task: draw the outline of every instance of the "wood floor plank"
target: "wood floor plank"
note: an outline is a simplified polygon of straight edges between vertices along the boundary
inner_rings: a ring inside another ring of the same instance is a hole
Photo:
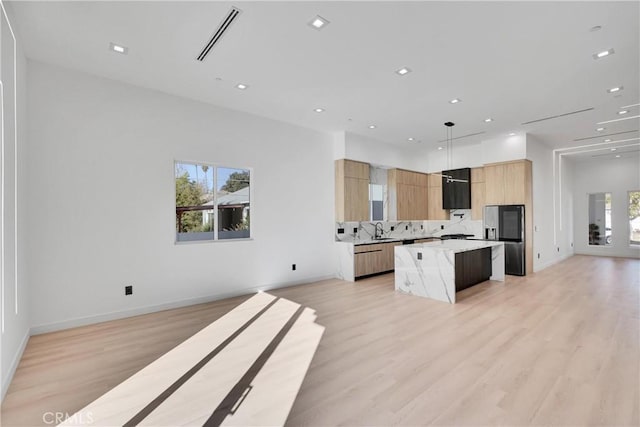
[[[286,423],[291,426],[364,425],[587,425],[640,426],[640,294],[640,259],[575,256],[540,272],[523,277],[508,276],[505,283],[486,282],[461,292],[454,305],[394,293],[393,274],[377,276],[353,283],[333,280],[275,290],[269,293],[314,309],[325,331]],[[46,411],[75,412],[235,307],[249,297],[244,297],[167,311],[32,337],[2,406],[2,426],[43,425],[42,414]]]

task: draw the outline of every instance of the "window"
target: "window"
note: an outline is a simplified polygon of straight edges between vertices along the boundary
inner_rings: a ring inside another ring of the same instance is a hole
[[[224,167],[207,164],[175,162],[176,227],[176,242],[193,241],[206,241],[250,238],[250,170],[246,169]]]
[[[589,245],[601,245],[610,246],[612,242],[611,211],[611,193],[595,193],[589,195]]]
[[[384,215],[384,186],[379,184],[369,184],[370,216],[371,221],[383,221]]]
[[[640,246],[640,191],[631,191],[628,193],[629,197],[628,213],[629,217],[629,244],[633,246]]]

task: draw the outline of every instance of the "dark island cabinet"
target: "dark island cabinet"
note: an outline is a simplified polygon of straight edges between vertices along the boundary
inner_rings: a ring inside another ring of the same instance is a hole
[[[480,249],[457,253],[455,255],[455,286],[457,292],[489,279],[492,274],[491,247]]]

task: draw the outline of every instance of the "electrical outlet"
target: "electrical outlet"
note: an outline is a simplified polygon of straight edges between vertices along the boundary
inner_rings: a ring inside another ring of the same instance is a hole
[[[296,264],[292,264],[292,271],[295,271],[296,269]]]
[[[338,228],[337,230],[337,234],[344,234],[345,231],[344,228]]]
[[[557,252],[561,251],[560,250],[559,246],[558,248],[557,246]]]
[[[540,259],[540,253],[538,253],[537,256],[538,259]]]
[[[441,225],[440,228],[442,230],[444,230],[445,226],[443,225]]]
[[[406,227],[405,225],[405,229],[407,232],[409,228],[408,224]]]
[[[355,235],[358,231],[358,228],[356,227],[353,228],[353,232]]]
[[[394,231],[395,229],[395,227],[393,226],[391,226],[391,231]]]
[[[572,248],[574,246],[572,241],[571,246]]]
[[[420,225],[420,229],[423,230],[424,228],[424,226],[422,225]]]
[[[132,295],[133,291],[132,289],[132,285],[128,285],[126,286],[125,287],[125,295]]]
[[[422,260],[422,253],[420,252],[417,253],[417,258],[418,260]]]

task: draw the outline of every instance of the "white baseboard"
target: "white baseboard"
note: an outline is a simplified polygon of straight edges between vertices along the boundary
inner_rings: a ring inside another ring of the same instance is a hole
[[[538,265],[537,268],[534,268],[534,272],[538,272],[543,270],[567,259],[574,255],[573,251],[568,253],[562,254],[562,255],[558,257],[541,264]]]
[[[25,349],[28,341],[31,335],[31,332],[28,328],[19,347],[12,360],[7,374],[7,378],[2,382],[2,387],[0,391],[0,402],[4,401],[4,398],[6,394],[14,376]]]
[[[35,326],[31,327],[31,335],[35,335],[103,322],[156,312],[171,309],[215,301],[254,293],[260,291],[264,291],[303,284],[307,284],[329,279],[335,279],[334,275],[323,276],[308,278],[301,280],[292,281],[243,289],[236,292],[229,292],[198,297],[155,305],[139,307],[132,309],[102,314]]]

